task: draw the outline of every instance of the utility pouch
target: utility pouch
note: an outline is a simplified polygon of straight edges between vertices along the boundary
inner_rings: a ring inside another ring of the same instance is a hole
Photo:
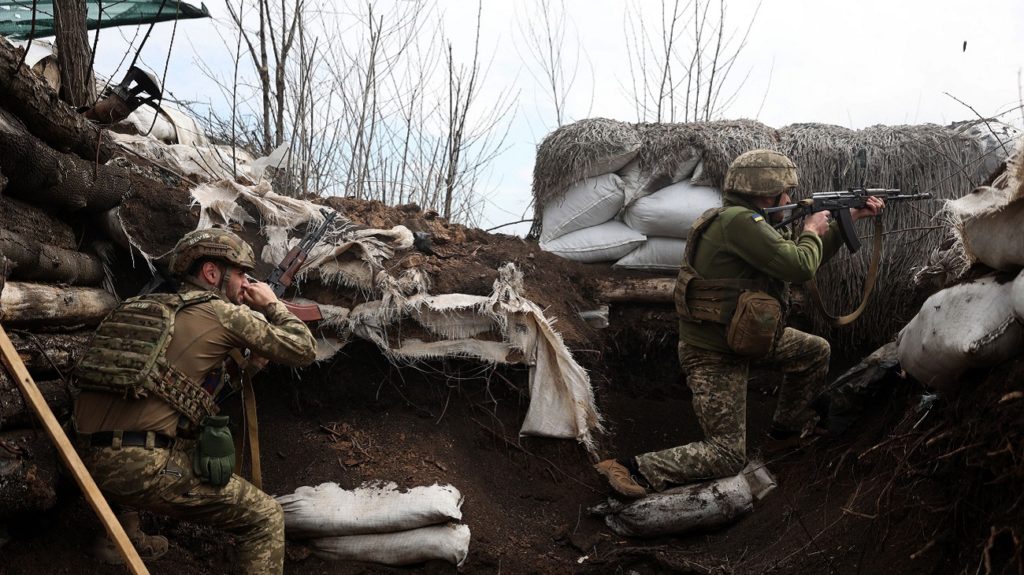
[[[208,416],[203,420],[193,455],[193,471],[203,482],[219,487],[227,484],[233,472],[235,460],[235,450],[232,435],[228,424],[229,416]]]
[[[744,291],[738,297],[737,306],[727,330],[727,344],[734,353],[747,357],[761,357],[770,352],[775,341],[782,314],[781,306],[778,300],[763,291]]]

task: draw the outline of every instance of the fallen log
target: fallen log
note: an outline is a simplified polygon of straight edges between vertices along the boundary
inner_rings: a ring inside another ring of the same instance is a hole
[[[37,418],[30,406],[26,404],[20,391],[14,383],[4,374],[0,379],[0,430],[9,430],[23,428],[31,428],[37,425]],[[58,419],[64,419],[69,416],[73,407],[73,400],[68,385],[62,380],[36,381],[39,389],[48,405]]]
[[[100,288],[78,287],[59,287],[54,285],[7,281],[0,295],[0,319],[5,325],[25,327],[48,326],[91,326],[96,324],[117,305],[116,298]]]
[[[59,98],[57,93],[42,79],[21,63],[21,52],[13,47],[5,38],[0,43],[0,106],[23,118],[33,135],[47,143],[52,148],[63,151],[73,151],[78,157],[103,164],[117,153],[118,148],[106,130],[101,129],[87,120]]]
[[[56,485],[58,478],[58,465],[55,451],[44,432],[32,430],[17,430],[0,433],[0,517],[8,516],[15,513],[44,511],[53,507],[56,502]]]
[[[611,303],[631,302],[636,303],[673,303],[673,291],[676,283],[675,278],[651,278],[639,279],[627,278],[614,280],[599,280],[597,283],[598,299]]]
[[[84,209],[93,212],[102,212],[120,203],[121,199],[130,192],[130,179],[127,170],[118,166],[97,164],[56,150],[32,135],[18,117],[4,109],[0,109],[0,169],[9,180],[5,193],[49,208],[73,212]]]
[[[0,252],[15,265],[8,277],[18,279],[55,282],[73,285],[99,285],[104,277],[103,264],[97,256],[42,243],[21,235],[0,229]]]

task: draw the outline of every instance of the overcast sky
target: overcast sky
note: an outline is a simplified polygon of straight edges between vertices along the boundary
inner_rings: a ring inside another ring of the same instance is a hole
[[[741,37],[749,24],[750,34],[722,90],[736,97],[720,117],[756,119],[775,128],[798,122],[830,123],[856,129],[875,124],[946,123],[976,118],[974,111],[952,98],[956,97],[986,116],[996,116],[1017,126],[1024,125],[1020,106],[1024,63],[1024,0],[963,1],[959,0],[897,1],[765,0],[761,3],[734,0],[726,5],[726,27]],[[484,189],[487,199],[480,227],[487,228],[519,219],[529,206],[534,147],[556,124],[552,106],[536,79],[537,69],[522,41],[522,27],[538,21],[537,3],[526,0],[484,1],[481,28],[481,56],[489,63],[481,104],[496,101],[501,93],[520,93],[505,152],[494,162]],[[567,121],[598,116],[634,122],[638,119],[630,88],[628,28],[640,15],[649,22],[660,19],[660,1],[565,0],[566,28],[563,58],[577,72],[566,110]],[[197,53],[216,66],[218,52],[225,52],[214,21],[184,21],[179,24],[165,86],[179,98],[217,102],[216,89],[196,71]],[[470,50],[475,30],[476,5],[466,0],[438,0],[438,7],[446,32],[458,49]],[[124,53],[122,38],[132,39],[133,29],[103,30],[96,70],[113,70]],[[172,24],[159,24],[142,55],[142,62],[162,76]],[[227,14],[221,0],[206,2],[215,20],[226,22]],[[524,234],[528,223],[501,230]]]

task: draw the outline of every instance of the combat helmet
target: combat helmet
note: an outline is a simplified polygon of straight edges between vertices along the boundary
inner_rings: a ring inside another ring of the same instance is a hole
[[[247,271],[254,269],[256,264],[254,254],[251,246],[231,231],[220,228],[210,228],[189,232],[178,242],[173,250],[169,270],[172,275],[179,278],[186,275],[194,262],[204,257],[222,260]]]
[[[766,149],[756,149],[741,154],[730,164],[725,177],[723,189],[726,192],[733,192],[756,196],[776,196],[798,186],[797,169],[793,161],[781,153]]]

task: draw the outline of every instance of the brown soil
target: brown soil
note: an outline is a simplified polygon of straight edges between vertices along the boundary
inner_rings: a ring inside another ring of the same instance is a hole
[[[763,455],[780,486],[734,526],[714,533],[631,541],[615,535],[586,510],[607,496],[584,449],[572,441],[517,436],[528,404],[526,369],[488,366],[464,360],[437,361],[410,367],[392,365],[372,344],[355,340],[331,360],[296,376],[288,370],[272,369],[258,379],[265,488],[276,495],[331,480],[349,489],[367,480],[393,480],[403,487],[448,482],[465,494],[464,519],[474,533],[464,573],[949,573],[989,564],[991,574],[1020,570],[1022,467],[1020,424],[1024,400],[1001,402],[1024,370],[1019,364],[976,375],[961,399],[936,404],[927,412],[915,410],[923,390],[904,380],[889,381],[864,418],[843,437],[821,440],[801,450],[772,451],[766,436],[779,381],[774,374],[755,372],[748,398],[748,443],[751,453]],[[675,320],[671,306],[613,306],[610,329],[597,331],[578,319],[576,312],[596,306],[591,280],[625,273],[566,262],[538,250],[535,243],[451,225],[414,207],[390,208],[375,203],[336,198],[325,200],[362,225],[387,228],[400,223],[433,235],[433,254],[422,255],[437,292],[489,294],[499,264],[512,260],[524,271],[526,295],[548,309],[579,361],[589,370],[609,433],[600,438],[601,455],[627,455],[671,446],[701,437],[675,358]],[[123,569],[99,565],[86,556],[99,524],[68,481],[57,506],[50,512],[15,518],[7,523],[13,540],[4,547],[0,573],[122,573]],[[231,570],[232,538],[211,530],[147,515],[147,527],[171,537],[171,553],[150,565],[153,573],[221,573]],[[182,189],[141,191],[125,205],[150,254],[168,248],[195,220],[184,209]],[[401,569],[362,564],[330,564],[311,557],[300,542],[289,542],[289,573],[455,573],[455,567],[438,562]]]

